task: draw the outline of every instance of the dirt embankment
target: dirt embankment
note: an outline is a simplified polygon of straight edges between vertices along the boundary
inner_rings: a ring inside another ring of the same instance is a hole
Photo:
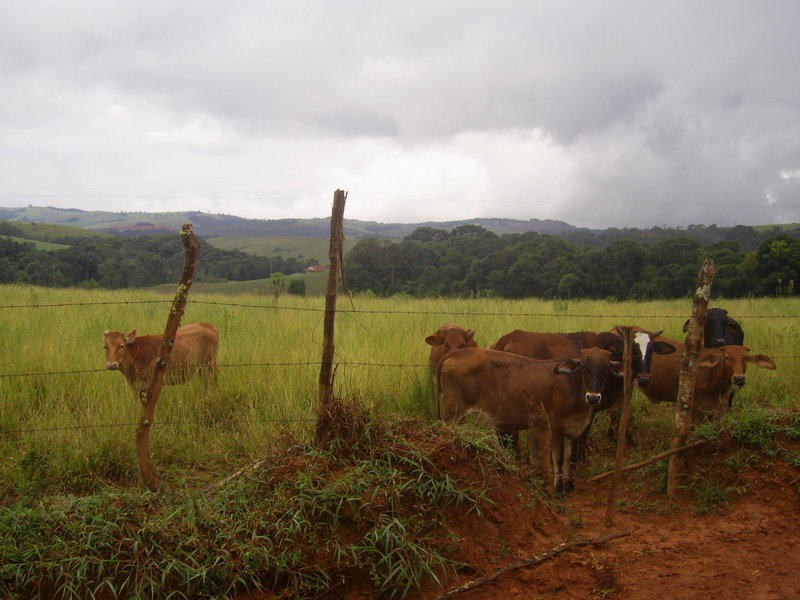
[[[567,502],[554,505],[553,513],[537,515],[541,522],[532,524],[530,509],[508,497],[513,490],[504,490],[484,527],[477,521],[464,533],[462,557],[471,567],[458,581],[447,581],[442,589],[427,589],[422,599],[436,598],[465,581],[482,577],[518,559],[531,557],[567,539],[595,539],[614,531],[631,533],[602,545],[577,547],[537,566],[514,569],[473,590],[452,596],[461,600],[485,600],[501,598],[545,598],[549,600],[612,598],[621,600],[708,599],[744,598],[751,600],[800,599],[800,468],[781,458],[797,452],[796,448],[750,465],[736,476],[735,486],[729,488],[728,498],[706,514],[698,514],[696,501],[689,491],[671,505],[663,494],[625,487],[619,495],[621,505],[611,529],[605,523],[608,483],[577,482],[577,488]],[[723,461],[725,452],[716,447],[697,454],[696,461]]]

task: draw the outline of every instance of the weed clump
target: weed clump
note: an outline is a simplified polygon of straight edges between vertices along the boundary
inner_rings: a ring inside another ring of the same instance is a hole
[[[0,597],[46,597],[56,589],[64,599],[92,597],[126,598],[135,597],[210,598],[265,591],[301,599],[353,585],[371,595],[400,598],[427,582],[437,582],[462,565],[457,557],[459,537],[451,528],[453,516],[480,519],[491,504],[489,472],[497,479],[514,471],[490,434],[452,429],[412,418],[380,419],[369,415],[361,406],[336,403],[326,438],[311,446],[287,433],[276,442],[258,466],[207,490],[167,489],[159,494],[108,487],[94,495],[46,497],[37,502],[19,502],[3,508],[0,523]]]

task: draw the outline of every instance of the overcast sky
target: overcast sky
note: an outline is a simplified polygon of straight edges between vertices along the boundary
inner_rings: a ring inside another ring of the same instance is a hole
[[[345,218],[393,222],[421,222],[486,217],[557,219],[582,227],[766,224],[800,222],[800,2],[793,0],[610,0],[558,1],[212,0],[4,0],[0,31],[0,207],[43,206],[118,211],[202,211],[265,219],[330,216],[334,189],[348,190]]]

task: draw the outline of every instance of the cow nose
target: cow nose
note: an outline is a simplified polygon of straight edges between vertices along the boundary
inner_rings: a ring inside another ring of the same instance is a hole
[[[118,362],[110,361],[106,363],[106,369],[109,370],[118,370],[119,368]]]
[[[639,386],[639,387],[643,388],[649,385],[651,381],[651,377],[648,373],[648,375],[639,375],[637,378],[637,382]]]
[[[587,403],[591,406],[597,406],[600,402],[602,397],[600,393],[595,393],[587,392],[585,396]]]
[[[745,376],[734,376],[733,381],[734,385],[741,386],[745,384],[746,378]]]

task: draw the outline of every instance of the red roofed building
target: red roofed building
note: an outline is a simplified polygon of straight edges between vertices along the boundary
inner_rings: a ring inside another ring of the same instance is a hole
[[[310,273],[323,272],[327,270],[327,266],[320,265],[316,264],[318,265],[313,265],[309,266],[303,270],[303,273]]]

